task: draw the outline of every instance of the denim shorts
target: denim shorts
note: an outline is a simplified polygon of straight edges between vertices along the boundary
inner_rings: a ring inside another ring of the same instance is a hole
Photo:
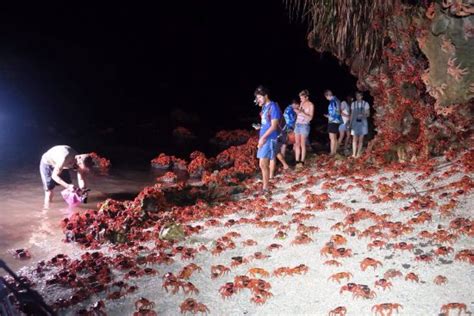
[[[348,129],[347,130],[347,126],[346,124],[342,124],[340,125],[339,126],[339,132],[342,133],[346,132]]]
[[[265,159],[273,160],[275,159],[278,152],[277,150],[278,148],[277,140],[275,139],[271,139],[266,141],[264,145],[258,149],[257,153],[257,157],[258,159],[262,159],[267,158]]]
[[[308,124],[298,124],[297,122],[294,132],[296,133],[294,134],[299,134],[304,136],[307,137],[309,136],[310,130],[310,125]]]
[[[54,167],[45,163],[41,160],[39,168],[44,190],[47,191],[54,189],[54,187],[58,185],[58,183],[52,179],[52,173],[54,169]],[[70,184],[72,183],[71,177],[69,169],[63,169],[59,175],[60,178],[67,183]]]
[[[368,124],[367,120],[362,120],[359,122],[355,120],[352,124],[351,127],[351,135],[356,136],[363,136],[368,134]]]

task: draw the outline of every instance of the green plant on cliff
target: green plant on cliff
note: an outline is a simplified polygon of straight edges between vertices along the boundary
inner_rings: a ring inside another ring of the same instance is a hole
[[[450,150],[472,147],[473,132],[474,62],[474,40],[474,8],[464,0],[424,1],[378,0],[359,1],[353,0],[286,0],[286,4],[292,18],[301,18],[308,23],[308,45],[319,52],[330,52],[347,65],[353,75],[357,76],[359,89],[369,91],[374,98],[375,122],[377,134],[370,144],[367,153],[371,157],[382,162],[389,157],[397,157],[401,160],[417,160],[440,154]]]

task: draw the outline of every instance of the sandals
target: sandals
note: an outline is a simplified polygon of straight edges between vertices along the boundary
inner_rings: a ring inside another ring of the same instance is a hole
[[[298,170],[303,168],[304,166],[304,161],[297,161],[296,164],[295,168]]]
[[[263,189],[254,194],[254,197],[264,197],[266,199],[271,199],[271,195],[272,195],[271,191],[268,189]]]

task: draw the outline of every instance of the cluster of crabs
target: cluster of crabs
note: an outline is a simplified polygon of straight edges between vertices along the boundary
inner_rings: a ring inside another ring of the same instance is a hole
[[[182,313],[209,313],[213,308],[197,300],[200,293],[199,284],[193,282],[199,275],[219,284],[217,291],[225,302],[247,289],[251,294],[251,302],[259,306],[274,298],[280,290],[270,284],[271,278],[306,277],[323,266],[333,269],[343,268],[348,260],[359,260],[359,271],[336,270],[326,276],[327,282],[341,284],[336,294],[344,296],[351,293],[354,299],[371,300],[381,293],[388,293],[396,284],[394,280],[419,283],[426,282],[415,270],[404,272],[391,268],[370,284],[356,280],[370,271],[380,271],[386,264],[386,259],[376,255],[382,251],[391,251],[393,255],[404,254],[412,257],[414,263],[421,264],[424,269],[448,259],[468,266],[474,264],[474,249],[462,248],[457,244],[459,240],[474,237],[473,221],[468,217],[457,216],[456,209],[461,200],[473,190],[474,182],[466,175],[450,180],[453,175],[460,174],[462,165],[455,165],[433,175],[437,164],[426,164],[417,179],[424,182],[423,188],[414,189],[400,178],[399,172],[408,166],[394,165],[388,170],[394,172],[392,177],[368,178],[378,171],[350,166],[335,166],[335,161],[323,157],[316,161],[319,172],[313,174],[311,169],[286,174],[275,183],[290,185],[281,193],[282,198],[274,201],[251,196],[259,184],[251,180],[246,180],[246,200],[230,200],[215,204],[199,201],[192,205],[179,207],[168,205],[160,185],[144,189],[134,201],[121,202],[109,200],[101,204],[99,210],[80,212],[63,221],[65,232],[73,231],[74,241],[84,248],[83,255],[75,259],[63,254],[38,264],[29,283],[44,288],[64,288],[63,296],[50,303],[58,310],[74,308],[81,315],[105,314],[110,302],[130,296],[137,298],[135,315],[155,315],[160,309],[160,303],[146,298],[140,288],[142,280],[152,279],[160,282],[164,293],[185,299],[177,305]],[[303,263],[292,266],[274,265],[272,269],[266,268],[286,247],[304,247],[319,256],[320,266]],[[357,188],[368,195],[373,207],[355,209],[347,202],[332,200],[335,194]],[[158,232],[170,221],[179,223],[185,234],[185,241],[163,240]],[[403,215],[404,220],[391,221],[392,214],[377,212],[377,206],[398,199],[405,201],[403,207],[395,211]],[[397,301],[373,305],[372,311],[381,315],[389,314],[403,307]],[[326,227],[315,226],[310,222],[329,212],[334,216],[341,213],[340,221]],[[228,230],[225,234],[207,243],[187,243],[188,240],[216,230]],[[450,310],[468,311],[464,302],[447,302],[439,310],[447,315]],[[327,312],[335,316],[345,315],[350,306],[338,306]],[[449,283],[448,276],[438,275],[431,281],[438,286],[445,286]],[[253,235],[253,231],[264,232],[274,242],[264,243]],[[351,246],[356,242],[366,242],[366,248],[362,254]],[[195,264],[197,260],[211,262],[208,268]],[[324,190],[321,194],[312,190],[319,185]],[[324,242],[319,249],[313,247],[318,240]],[[435,218],[442,218],[444,224],[435,224]],[[302,205],[296,210],[292,209],[295,204]]]
[[[257,161],[255,157],[258,139],[252,133],[238,130],[230,133],[231,135],[235,135],[245,140],[244,144],[229,147],[222,151],[215,157],[208,158],[204,153],[197,151],[191,152],[189,163],[182,159],[162,153],[151,161],[151,165],[156,169],[168,171],[165,177],[157,178],[161,182],[175,182],[176,180],[171,174],[178,170],[186,171],[189,176],[194,179],[200,179],[204,185],[214,184],[225,185],[233,185],[238,184],[244,179],[249,177],[254,174],[257,169]],[[218,136],[227,137],[226,135],[222,135],[218,133]]]

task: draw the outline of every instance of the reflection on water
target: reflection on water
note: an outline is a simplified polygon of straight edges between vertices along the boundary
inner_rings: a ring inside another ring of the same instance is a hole
[[[65,217],[69,216],[73,211],[82,209],[95,208],[98,203],[109,197],[120,200],[133,199],[143,187],[153,184],[158,174],[154,171],[145,170],[139,171],[112,170],[110,176],[95,176],[90,178],[89,185],[92,190],[89,195],[88,204],[79,205],[73,209],[69,208],[60,195],[61,188],[56,188],[53,202],[49,209],[42,209],[43,194],[39,172],[35,168],[17,169],[13,172],[0,171],[0,258],[4,259],[15,271],[25,265],[48,258],[62,252],[66,249],[70,250],[75,245],[62,242],[63,234],[59,222]],[[7,250],[25,248],[31,252],[32,259],[24,261],[15,260]]]

